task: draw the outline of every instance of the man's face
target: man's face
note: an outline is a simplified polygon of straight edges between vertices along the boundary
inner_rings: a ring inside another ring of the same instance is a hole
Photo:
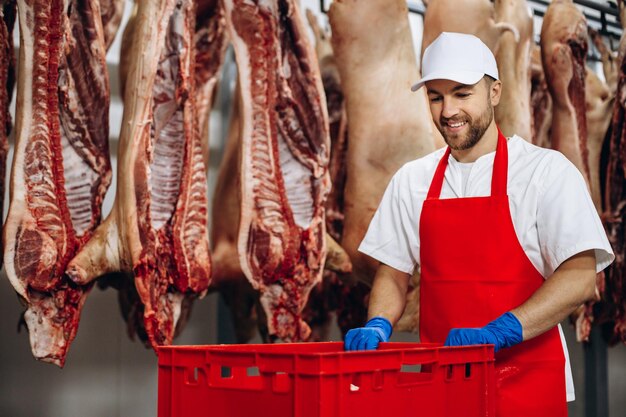
[[[497,104],[492,91],[492,84],[483,77],[479,82],[473,85],[467,85],[449,80],[434,80],[426,82],[427,93],[431,111],[435,124],[442,135],[445,141],[452,150],[468,150],[478,143],[493,120],[493,106]]]

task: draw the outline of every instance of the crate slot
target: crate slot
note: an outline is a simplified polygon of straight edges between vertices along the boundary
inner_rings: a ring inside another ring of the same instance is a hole
[[[192,368],[187,368],[186,371],[186,376],[185,383],[188,385],[198,385],[199,383],[199,377],[201,372],[203,372],[204,371],[200,368],[196,367]]]
[[[429,364],[403,364],[398,375],[398,386],[408,386],[417,384],[430,383],[433,379],[433,367]]]
[[[449,381],[453,380],[454,376],[454,367],[453,365],[450,365],[446,366],[446,380]]]
[[[228,378],[232,377],[232,371],[231,367],[227,366],[221,366],[221,377],[224,378]]]
[[[465,366],[465,378],[467,379],[471,378],[472,374],[472,369],[471,363],[466,363]]]
[[[260,375],[258,366],[257,368],[255,365],[254,367],[250,367],[246,368],[246,375],[249,376],[258,376]]]
[[[401,367],[401,372],[408,373],[420,373],[422,368],[422,364],[403,364]]]

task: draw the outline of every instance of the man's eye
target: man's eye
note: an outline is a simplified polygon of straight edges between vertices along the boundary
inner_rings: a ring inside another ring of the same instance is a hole
[[[472,94],[468,93],[457,93],[457,97],[464,98],[466,98],[470,96]]]
[[[431,97],[430,100],[430,102],[436,102],[441,101],[441,97]]]

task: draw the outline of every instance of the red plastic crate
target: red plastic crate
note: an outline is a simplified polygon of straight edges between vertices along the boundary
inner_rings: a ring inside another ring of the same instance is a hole
[[[494,358],[492,346],[443,347],[439,345],[410,343],[382,343],[377,351],[344,352],[342,342],[264,345],[167,346],[159,348],[158,417],[247,417],[258,416],[319,417],[378,416],[463,417],[494,416]]]

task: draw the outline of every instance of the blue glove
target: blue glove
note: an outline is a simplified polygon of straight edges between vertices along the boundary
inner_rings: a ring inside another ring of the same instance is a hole
[[[491,344],[495,345],[495,351],[518,344],[523,340],[521,323],[512,313],[508,312],[481,328],[469,328],[451,329],[445,342],[445,346],[460,346],[480,344]]]
[[[371,319],[366,323],[365,327],[357,328],[349,330],[345,337],[344,346],[345,350],[349,351],[358,350],[376,350],[380,342],[388,342],[392,332],[392,325],[388,320],[379,316]]]

